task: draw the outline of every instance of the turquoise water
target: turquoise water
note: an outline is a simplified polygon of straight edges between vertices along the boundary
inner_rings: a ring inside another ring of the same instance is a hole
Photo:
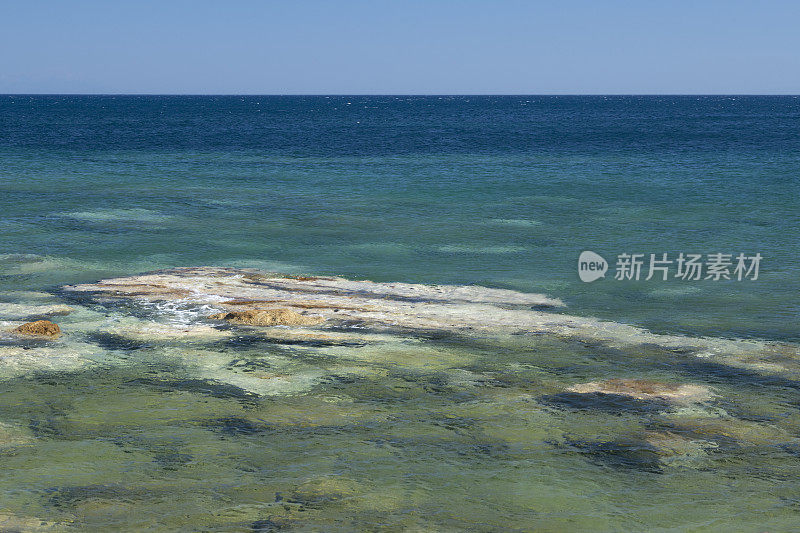
[[[37,275],[8,282],[33,287],[113,273],[131,273],[159,267],[206,264],[252,265],[392,281],[478,283],[552,294],[565,299],[572,311],[638,324],[662,331],[797,340],[800,208],[799,99],[792,97],[175,97],[41,97],[7,96],[0,98],[0,185],[3,193],[1,254],[31,253],[71,262],[55,277]],[[580,283],[576,270],[577,254],[586,249],[597,251],[613,264],[619,253],[761,253],[764,257],[758,282]]]
[[[656,332],[800,342],[800,97],[148,97],[0,96],[0,301],[25,305],[63,303],[58,286],[176,266],[219,265],[380,281],[469,284],[545,293],[568,304],[562,312],[640,325]],[[529,530],[723,529],[729,527],[784,529],[797,524],[797,381],[727,371],[666,352],[628,352],[547,339],[425,340],[440,359],[435,369],[413,358],[345,357],[361,377],[346,380],[325,349],[154,342],[120,345],[88,333],[92,325],[126,319],[127,312],[66,302],[77,311],[58,320],[65,332],[64,346],[104,362],[89,369],[9,373],[3,383],[0,419],[20,443],[4,450],[3,512],[86,528],[220,530],[278,527],[331,530]],[[639,377],[711,385],[719,392],[720,428],[711,430],[714,452],[665,471],[641,439],[641,433],[677,424],[674,413],[560,409],[537,399],[576,383],[613,377]],[[619,253],[760,253],[763,257],[758,281],[599,281],[586,285],[577,278],[577,256],[591,249],[613,263]],[[256,399],[176,380],[191,373],[180,352],[202,350],[254,359],[269,352],[283,373],[320,370],[333,377],[298,395]],[[464,370],[491,375],[503,386],[454,385],[455,375]],[[141,384],[142,376],[156,377],[161,385]],[[401,342],[412,355],[419,339]]]

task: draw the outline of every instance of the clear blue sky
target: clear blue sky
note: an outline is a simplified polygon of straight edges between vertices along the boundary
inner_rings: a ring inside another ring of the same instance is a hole
[[[424,0],[388,1],[244,0],[188,1],[112,0],[94,1],[0,0],[0,93],[187,93],[191,94],[500,93],[508,94],[715,93],[800,93],[800,1],[604,1]]]

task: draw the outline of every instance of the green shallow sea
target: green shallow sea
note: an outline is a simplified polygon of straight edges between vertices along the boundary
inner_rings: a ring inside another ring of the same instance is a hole
[[[389,282],[473,284],[548,294],[568,305],[559,312],[635,324],[655,332],[797,344],[800,319],[800,141],[800,100],[795,98],[653,97],[0,97],[0,324],[5,332],[23,320],[46,314],[43,306],[69,305],[72,313],[48,315],[64,332],[57,341],[0,336],[0,529],[120,531],[686,531],[785,531],[800,528],[800,374],[769,367],[796,368],[798,362],[776,355],[742,368],[652,345],[625,348],[536,335],[470,335],[346,330],[367,338],[366,343],[277,343],[246,327],[229,337],[164,338],[133,333],[144,323],[207,324],[200,310],[99,304],[66,295],[60,286],[178,266],[218,265]],[[587,285],[577,278],[577,256],[591,249],[613,263],[619,253],[761,253],[759,280],[626,281],[607,278]],[[625,377],[710,387],[714,399],[688,405],[566,391],[571,385]],[[273,394],[257,394],[246,384],[259,377],[285,384]]]

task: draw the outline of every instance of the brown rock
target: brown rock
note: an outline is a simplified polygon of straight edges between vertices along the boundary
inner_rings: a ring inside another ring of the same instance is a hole
[[[60,329],[58,325],[47,320],[40,320],[23,324],[14,330],[18,333],[30,335],[56,336],[60,334]]]
[[[214,314],[208,317],[209,319],[227,320],[233,322],[250,325],[261,326],[272,326],[281,325],[294,326],[315,325],[324,321],[324,318],[303,315],[292,310],[284,308],[279,308],[275,309],[258,309]]]

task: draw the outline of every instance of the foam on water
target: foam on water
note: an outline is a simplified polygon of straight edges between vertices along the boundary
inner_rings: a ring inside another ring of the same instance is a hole
[[[650,295],[657,298],[678,299],[684,296],[700,293],[703,291],[698,287],[684,286],[686,287],[666,287],[653,290],[649,292]]]
[[[505,226],[517,228],[537,227],[544,224],[540,221],[529,219],[489,219],[485,221],[485,224],[490,225]]]
[[[104,208],[87,211],[83,211],[60,213],[57,216],[90,222],[110,222],[130,224],[130,223],[145,224],[158,224],[173,221],[175,217],[158,212],[154,210],[142,208],[123,208],[113,209]]]
[[[516,246],[507,246],[489,245],[485,246],[465,245],[445,245],[437,248],[438,251],[446,253],[469,254],[513,254],[526,251],[526,247]]]

